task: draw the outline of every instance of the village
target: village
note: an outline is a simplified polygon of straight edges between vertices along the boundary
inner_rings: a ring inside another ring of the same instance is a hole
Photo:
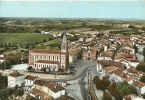
[[[145,95],[145,78],[144,74],[145,70],[143,70],[145,65],[144,61],[145,43],[145,35],[143,30],[139,30],[140,34],[138,35],[130,35],[114,34],[104,31],[97,31],[80,34],[75,34],[73,35],[66,32],[60,33],[46,33],[43,31],[39,34],[51,34],[55,37],[59,37],[62,39],[61,44],[61,50],[47,50],[39,49],[29,50],[29,54],[27,67],[28,71],[12,70],[1,70],[1,76],[7,76],[7,88],[12,88],[16,87],[18,88],[22,88],[23,92],[28,95],[41,100],[116,100],[144,100]],[[120,84],[124,84],[131,87],[130,91],[126,89],[127,90],[118,91],[120,95],[120,98],[116,97],[114,93],[107,88],[111,84],[115,84],[117,87]],[[102,89],[95,88],[99,85],[96,80],[104,81],[105,77],[107,82],[109,83]],[[78,39],[74,41],[68,43],[68,38],[69,36],[73,37],[77,36]],[[5,56],[1,54],[0,63],[2,63],[6,60]],[[75,84],[78,88],[76,88],[75,93],[69,93],[71,88],[75,88]],[[21,96],[16,99],[21,100],[25,100],[26,97]],[[12,99],[13,99],[13,96],[8,97]],[[47,72],[52,72],[48,75]],[[100,90],[104,90],[99,93]],[[126,93],[122,94],[122,91]],[[63,75],[61,74],[58,73],[63,73]],[[128,27],[127,25],[124,27]]]

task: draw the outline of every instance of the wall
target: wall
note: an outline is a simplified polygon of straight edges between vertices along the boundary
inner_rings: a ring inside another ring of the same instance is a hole
[[[16,78],[11,76],[8,76],[8,87],[15,87],[16,85]]]
[[[141,90],[141,94],[144,94],[145,92],[145,86],[140,89]]]
[[[56,75],[41,73],[28,72],[22,71],[18,71],[19,73],[24,74],[24,76],[30,75],[35,77],[36,76],[40,77],[38,78],[47,79],[67,79],[73,76],[74,75]],[[6,70],[4,71],[0,70],[1,73],[3,73],[3,75],[7,76],[11,73],[15,71],[10,70]]]
[[[20,77],[16,77],[16,84],[19,86],[23,85],[21,84],[25,82],[24,81],[25,76],[18,76]]]

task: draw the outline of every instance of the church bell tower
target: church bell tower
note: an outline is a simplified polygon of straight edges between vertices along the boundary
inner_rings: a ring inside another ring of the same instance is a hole
[[[67,53],[68,49],[67,40],[66,33],[64,31],[63,36],[61,46],[61,52],[66,53]]]

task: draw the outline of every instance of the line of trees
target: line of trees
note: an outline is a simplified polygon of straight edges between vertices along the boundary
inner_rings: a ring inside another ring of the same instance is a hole
[[[111,94],[116,100],[122,100],[124,96],[131,94],[131,93],[136,94],[137,94],[137,90],[132,86],[130,85],[126,82],[124,82],[117,84],[114,82],[111,83],[109,80],[109,77],[108,76],[104,76],[101,80],[97,75],[95,78],[94,76],[93,82],[96,86],[96,88],[101,90],[105,91],[103,95],[104,100],[111,100],[111,96],[109,95]],[[107,89],[109,92],[106,92]],[[109,93],[110,91],[110,94]]]

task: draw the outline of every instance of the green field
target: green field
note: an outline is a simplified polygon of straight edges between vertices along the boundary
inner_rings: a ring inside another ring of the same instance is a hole
[[[60,38],[56,38],[56,39],[48,41],[48,42],[43,43],[36,45],[36,48],[40,49],[39,48],[47,49],[60,50],[61,40]]]
[[[0,36],[0,44],[6,44],[4,43],[8,44],[11,43],[12,44],[16,44],[14,45],[18,44],[18,43],[23,45],[24,44],[29,44],[27,43],[32,44],[33,44],[37,42],[39,43],[43,42],[44,38],[47,42],[48,41],[50,37],[52,40],[53,36],[52,35],[44,34],[29,33],[10,33],[12,34],[5,33],[1,33]]]

